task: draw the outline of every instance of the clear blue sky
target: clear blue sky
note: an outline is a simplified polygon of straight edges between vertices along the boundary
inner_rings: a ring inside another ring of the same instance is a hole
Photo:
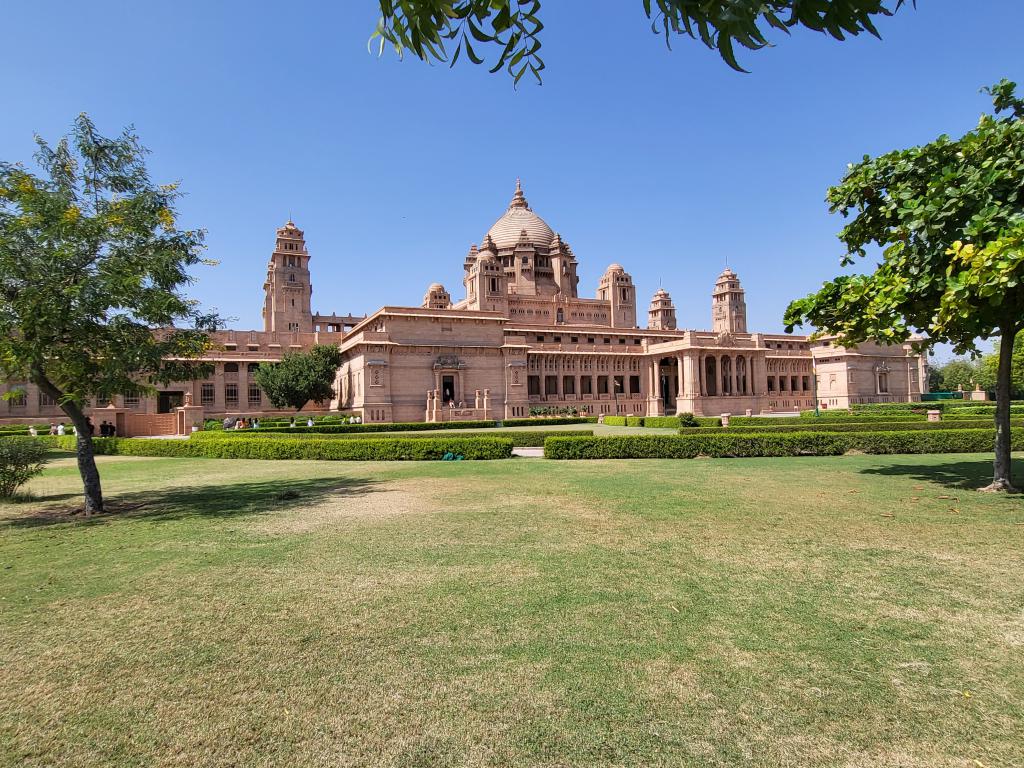
[[[865,37],[841,43],[808,32],[776,37],[777,48],[741,55],[751,74],[735,73],[701,44],[679,38],[670,52],[650,31],[639,0],[546,0],[543,10],[546,82],[520,84],[462,61],[453,69],[368,54],[366,43],[377,17],[375,0],[173,2],[9,0],[4,5],[5,65],[0,71],[4,116],[0,123],[0,158],[29,160],[34,131],[54,139],[84,110],[109,134],[131,122],[152,151],[151,168],[157,181],[180,180],[188,195],[182,203],[183,224],[208,230],[208,254],[221,265],[200,271],[192,295],[236,319],[235,327],[261,327],[262,283],[276,228],[291,214],[305,232],[312,255],[315,311],[363,314],[385,304],[418,305],[428,283],[438,280],[460,298],[463,257],[506,207],[518,175],[534,210],[571,244],[580,262],[581,294],[591,296],[606,265],[617,260],[633,274],[643,310],[660,283],[672,293],[682,326],[707,327],[711,285],[726,262],[739,273],[746,289],[751,329],[778,331],[785,304],[838,273],[840,218],[828,215],[823,195],[851,160],[970,129],[989,102],[978,89],[1005,76],[1024,82],[1024,4],[1018,0],[928,0],[879,23],[883,41]]]

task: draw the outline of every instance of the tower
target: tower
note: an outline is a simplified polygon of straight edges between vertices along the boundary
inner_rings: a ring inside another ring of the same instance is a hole
[[[488,234],[469,267],[464,279],[467,297],[466,308],[485,311],[508,312],[507,277],[501,263],[496,256],[496,250],[492,237]]]
[[[313,325],[311,307],[311,297],[312,289],[308,265],[309,255],[305,245],[304,234],[290,219],[283,227],[277,229],[275,247],[268,265],[267,279],[264,285],[265,299],[263,314],[265,331],[285,332],[290,331],[313,332]]]
[[[747,333],[745,295],[738,277],[730,268],[726,268],[717,279],[712,296],[712,311],[713,331],[717,333]]]
[[[648,328],[652,330],[676,330],[677,325],[675,309],[670,296],[663,288],[659,288],[652,298],[648,312]]]
[[[432,283],[428,288],[423,300],[422,307],[430,309],[447,309],[451,308],[451,302],[450,295],[441,283]]]
[[[636,293],[631,277],[620,264],[612,263],[599,281],[597,298],[609,302],[610,315],[609,320],[610,327],[619,328],[636,328]]]

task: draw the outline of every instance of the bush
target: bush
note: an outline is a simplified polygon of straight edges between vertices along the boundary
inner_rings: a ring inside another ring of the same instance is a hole
[[[235,432],[205,432],[192,433],[190,440],[199,442],[250,439],[263,440],[326,440],[405,439],[444,439],[434,434],[407,433],[337,434],[313,434],[305,433],[293,434],[257,431]],[[468,432],[459,435],[458,439],[474,437],[497,437],[510,439],[515,447],[541,447],[548,436],[593,436],[593,430],[567,430],[563,431],[543,430],[534,430],[510,431]]]
[[[337,440],[312,438],[304,440],[255,438],[247,439],[193,440],[165,440],[122,438],[98,438],[93,441],[96,454],[147,456],[270,459],[349,460],[383,461],[394,460],[434,460],[443,458],[446,454],[461,455],[464,459],[480,460],[510,458],[513,445],[509,438],[473,437],[436,437],[428,439],[406,439],[402,438]],[[48,438],[46,443],[63,450],[75,450],[75,437]]]
[[[14,495],[18,488],[34,476],[42,472],[46,460],[47,446],[31,437],[2,437],[0,441],[0,497],[8,498]]]
[[[627,436],[586,438],[576,437],[571,438],[553,437],[545,441],[545,457],[555,459],[647,458],[693,458],[698,456],[725,457],[822,455],[836,455],[845,452],[845,446],[841,438],[831,435],[801,433],[794,435],[746,435],[640,436]]]
[[[313,433],[328,434],[341,433],[425,431],[455,429],[493,428],[497,424],[492,420],[477,420],[471,421],[433,423],[424,422],[361,424],[329,424],[310,427],[297,425],[293,428],[288,426],[287,421],[280,425],[262,424],[258,430],[245,429],[236,431],[242,434],[248,434],[252,432],[291,433]],[[228,432],[233,430],[224,430]]]
[[[862,432],[885,431],[948,430],[972,428],[991,428],[993,422],[989,419],[965,419],[938,422],[918,421],[868,421],[806,423],[802,420],[798,423],[786,423],[792,420],[773,420],[781,423],[751,426],[731,426],[726,429],[691,428],[679,430],[681,434],[718,434],[722,433],[745,434],[767,434],[805,432]],[[1024,420],[1013,419],[1010,425],[1024,427]]]
[[[559,425],[592,423],[596,423],[596,417],[559,417],[543,418],[540,417],[536,418],[529,418],[509,419],[499,420],[501,426],[505,427]]]
[[[994,443],[995,429],[961,429],[952,430],[840,433],[802,432],[775,434],[704,434],[672,436],[572,437],[550,437],[545,442],[545,457],[553,459],[668,458],[692,458],[700,455],[715,457],[765,457],[769,456],[838,455],[851,450],[874,454],[957,453],[992,452]],[[1014,451],[1024,449],[1024,433],[1013,433],[1012,446]]]
[[[681,426],[681,419],[675,416],[651,416],[644,417],[642,426],[649,428],[677,428]]]

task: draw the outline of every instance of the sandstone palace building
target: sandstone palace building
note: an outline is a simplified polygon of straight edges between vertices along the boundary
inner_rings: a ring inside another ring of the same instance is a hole
[[[591,298],[580,296],[577,257],[570,245],[532,210],[518,182],[509,207],[464,258],[462,297],[455,300],[441,283],[430,284],[419,306],[385,306],[365,317],[314,314],[310,259],[303,232],[291,221],[279,229],[267,271],[262,331],[223,331],[216,334],[215,373],[210,379],[171,386],[151,400],[117,400],[116,407],[148,413],[167,412],[188,399],[210,416],[271,412],[272,408],[249,375],[256,366],[315,344],[339,344],[343,357],[330,410],[361,413],[365,422],[522,418],[539,409],[576,409],[589,414],[658,415],[684,412],[705,415],[791,411],[815,407],[815,387],[822,408],[844,408],[853,403],[917,400],[926,389],[925,359],[907,345],[883,346],[868,343],[851,350],[801,336],[752,332],[748,329],[745,292],[738,275],[727,267],[712,283],[710,329],[679,329],[671,296],[661,288],[641,307],[631,275],[617,262],[607,266]],[[24,395],[4,403],[4,418],[60,418],[59,409],[29,385]]]

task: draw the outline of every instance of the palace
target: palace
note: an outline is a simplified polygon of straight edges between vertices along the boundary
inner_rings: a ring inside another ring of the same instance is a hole
[[[365,422],[521,418],[538,409],[575,409],[586,414],[659,415],[685,412],[708,415],[793,411],[815,407],[815,386],[820,407],[845,408],[854,403],[918,400],[927,387],[926,360],[908,345],[865,344],[849,349],[802,336],[751,332],[747,328],[746,296],[738,275],[726,267],[711,290],[711,329],[679,329],[670,293],[660,288],[649,302],[645,328],[638,327],[638,301],[631,275],[617,262],[610,265],[599,280],[594,299],[579,296],[578,259],[569,244],[532,210],[518,181],[509,207],[464,258],[464,297],[456,302],[441,283],[430,284],[419,307],[385,306],[365,318],[313,313],[310,257],[303,232],[291,220],[278,230],[264,285],[263,331],[224,331],[216,333],[215,372],[208,380],[169,385],[157,397],[93,404],[149,414],[167,413],[183,403],[194,403],[208,416],[274,412],[249,375],[259,364],[316,344],[339,344],[343,358],[330,411],[361,412]],[[58,419],[61,411],[33,387],[21,385],[25,394],[6,402],[4,419]]]

